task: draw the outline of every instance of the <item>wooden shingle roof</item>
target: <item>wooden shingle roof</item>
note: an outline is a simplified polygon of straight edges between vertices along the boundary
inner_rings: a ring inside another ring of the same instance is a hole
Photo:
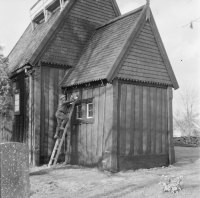
[[[23,66],[28,63],[35,52],[40,45],[42,40],[45,38],[54,23],[57,19],[59,15],[60,11],[58,9],[57,11],[53,13],[48,22],[42,23],[37,25],[36,29],[33,32],[31,24],[29,25],[11,52],[8,57],[9,65],[9,70],[12,71],[13,71]]]
[[[48,21],[37,25],[36,29],[32,31],[31,23],[21,37],[7,58],[9,62],[9,70],[13,72],[26,64],[35,65],[39,59],[40,60],[54,64],[59,64],[67,66],[74,66],[72,65],[78,61],[71,60],[74,59],[76,60],[80,57],[76,54],[80,54],[82,50],[82,45],[80,48],[80,42],[77,46],[73,46],[75,50],[74,57],[69,61],[70,54],[67,58],[65,53],[69,52],[69,48],[71,49],[67,40],[65,34],[72,35],[71,41],[75,42],[74,38],[78,35],[75,34],[77,33],[76,29],[84,29],[80,26],[84,26],[87,28],[92,29],[91,26],[97,26],[104,23],[110,19],[120,15],[120,12],[116,3],[115,0],[105,0],[100,3],[96,1],[92,0],[83,1],[77,0],[70,0],[61,12],[59,9],[55,10],[52,14]],[[74,21],[80,19],[85,20],[85,24],[74,24]],[[88,37],[88,35],[84,36],[85,32],[83,31],[82,36],[86,37],[84,41],[80,41],[84,46],[85,42],[92,33]],[[62,39],[65,39],[63,44]],[[62,42],[61,45],[57,42]],[[72,16],[73,20],[69,17]],[[65,25],[62,25],[64,21]],[[87,31],[91,33],[91,30]],[[52,44],[52,38],[54,42]],[[79,43],[79,40],[75,41]],[[57,51],[56,47],[59,48]],[[68,13],[70,15],[68,18]],[[70,22],[73,21],[73,24]],[[57,37],[55,38],[56,33]],[[47,47],[47,51],[45,51]]]
[[[175,90],[179,87],[160,36],[155,23],[152,13],[150,12],[151,17],[150,22],[146,20],[147,6],[143,6],[129,13],[114,19],[96,29],[93,37],[89,42],[76,66],[66,73],[66,75],[61,83],[60,87],[66,87],[105,79],[110,83],[114,78],[118,78],[127,80],[140,81],[150,83],[163,84],[173,86]]]
[[[113,66],[114,62],[116,61],[125,41],[126,41],[130,33],[131,28],[133,27],[142,11],[143,7],[142,7],[130,13],[116,18],[108,22],[97,29],[92,38],[85,49],[82,56],[76,66],[72,71],[68,71],[72,74],[68,75],[67,73],[61,84],[62,87],[67,86],[75,85],[85,83],[85,82],[96,81],[100,79],[106,79],[110,70]]]

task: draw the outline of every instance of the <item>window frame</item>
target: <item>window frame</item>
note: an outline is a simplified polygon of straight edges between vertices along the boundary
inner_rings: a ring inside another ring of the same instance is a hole
[[[79,104],[75,106],[76,108],[76,118],[75,116],[76,120],[82,120],[82,104]],[[77,116],[79,112],[80,114],[81,112],[81,117],[79,117]],[[79,110],[78,106],[79,108],[80,106],[80,111],[77,110]]]
[[[21,104],[20,90],[21,89],[17,89],[14,94],[14,115],[20,115],[20,110],[21,106],[20,102]],[[16,100],[16,95],[18,95],[18,98],[20,99]],[[16,106],[18,106],[18,110],[15,109]],[[16,105],[16,102],[17,100],[18,102],[18,105]]]
[[[94,97],[90,98],[79,100],[76,102],[75,117],[75,124],[90,124],[94,123],[94,114],[95,116],[94,108],[95,106],[94,101]],[[92,104],[93,106],[93,110],[92,108],[93,114],[93,116],[91,117],[88,116],[88,109],[89,105],[87,104]],[[81,112],[82,110],[81,114],[82,116],[81,118],[77,118],[77,106],[81,106]]]
[[[90,119],[94,117],[94,113],[93,112],[94,106],[93,101],[86,104],[86,119]],[[91,109],[92,113],[92,116],[89,116],[90,108],[89,110],[89,105],[92,105],[92,111]]]

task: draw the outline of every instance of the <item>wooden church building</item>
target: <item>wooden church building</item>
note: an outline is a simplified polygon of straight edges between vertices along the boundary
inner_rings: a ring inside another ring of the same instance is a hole
[[[43,5],[43,9],[33,17],[31,22],[11,52],[8,57],[9,67],[15,90],[15,118],[13,128],[12,140],[29,144],[30,163],[37,165],[48,163],[55,143],[54,135],[56,127],[55,113],[57,109],[59,93],[64,92],[68,99],[74,91],[78,97],[70,125],[71,133],[71,157],[70,164],[101,167],[114,172],[122,170],[164,166],[174,163],[175,159],[173,141],[172,89],[178,89],[178,84],[163,44],[148,3],[126,14],[121,15],[115,0],[52,0],[47,4]],[[65,143],[61,154],[65,153],[66,144]]]

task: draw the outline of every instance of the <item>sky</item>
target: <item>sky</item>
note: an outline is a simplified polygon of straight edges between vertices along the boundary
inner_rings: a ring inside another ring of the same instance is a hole
[[[150,6],[159,31],[173,69],[179,84],[180,88],[174,91],[174,109],[179,100],[180,93],[184,92],[188,88],[195,88],[199,94],[200,88],[200,38],[200,22],[194,23],[193,29],[189,28],[189,25],[185,27],[190,21],[199,18],[200,14],[199,10],[200,6],[200,0],[150,0]],[[7,56],[21,36],[30,22],[30,12],[29,14],[30,7],[38,0],[0,0],[0,44],[4,46],[4,55]],[[146,0],[116,0],[122,14],[126,13],[139,7],[146,4]]]

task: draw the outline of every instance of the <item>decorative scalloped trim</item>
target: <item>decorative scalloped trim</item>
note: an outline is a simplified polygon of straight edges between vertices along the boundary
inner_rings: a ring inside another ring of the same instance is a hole
[[[161,83],[148,81],[136,80],[124,78],[116,77],[114,79],[124,80],[128,81],[137,82],[145,83],[154,84],[161,85],[165,85],[169,86],[171,84]]]
[[[45,61],[40,61],[43,63],[54,65],[58,65],[72,68],[72,66],[58,63],[54,63]]]

